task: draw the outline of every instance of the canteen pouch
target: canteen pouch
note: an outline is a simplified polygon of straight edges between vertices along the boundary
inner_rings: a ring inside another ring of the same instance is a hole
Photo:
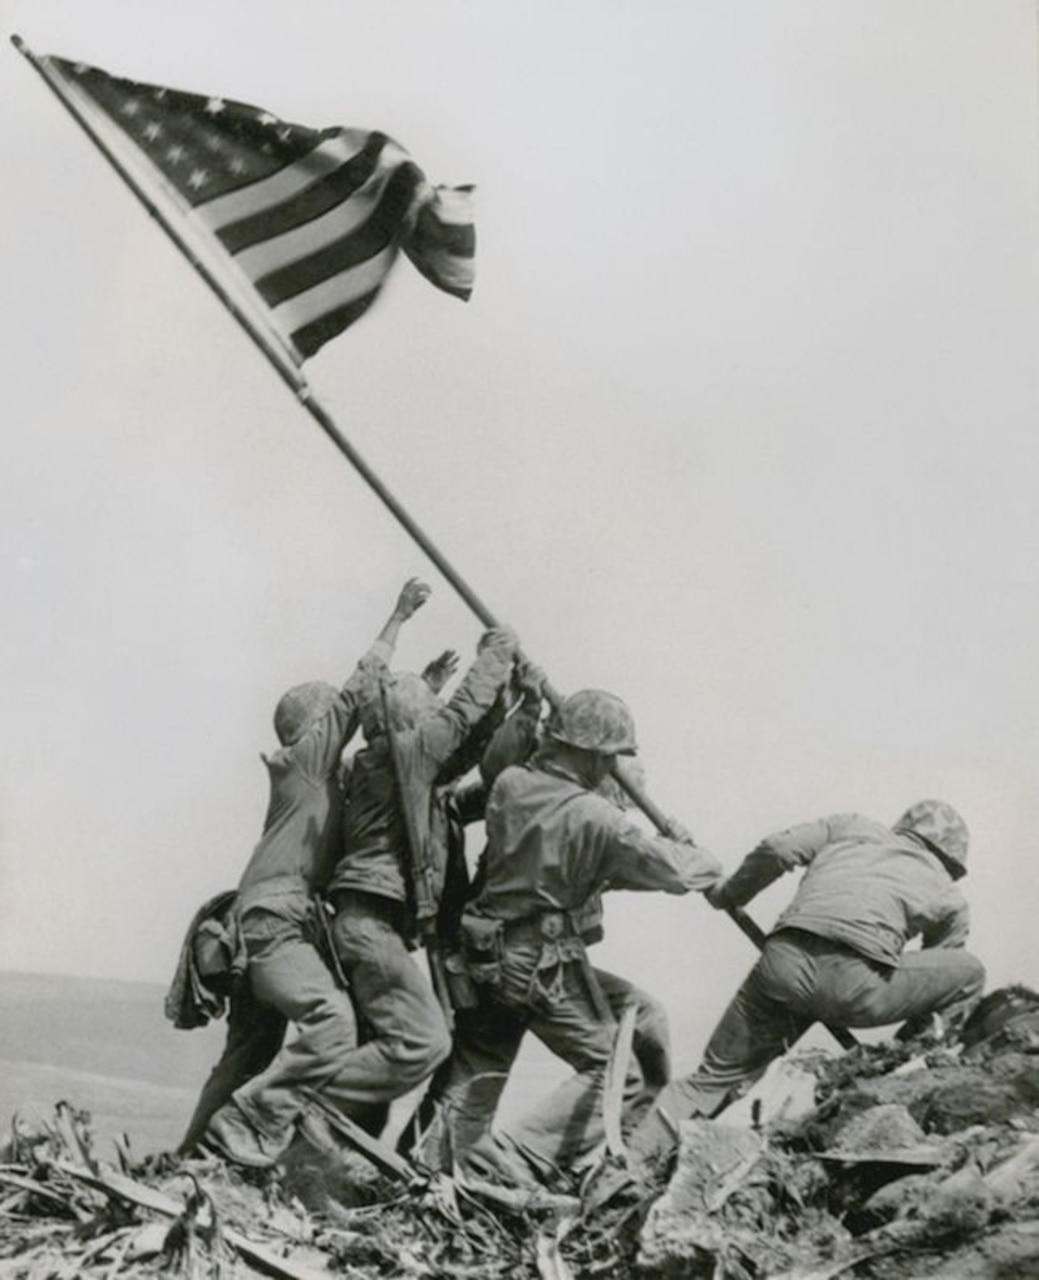
[[[498,987],[502,984],[502,962],[504,947],[504,921],[471,914],[464,914],[461,923],[462,954],[470,978],[474,984]]]

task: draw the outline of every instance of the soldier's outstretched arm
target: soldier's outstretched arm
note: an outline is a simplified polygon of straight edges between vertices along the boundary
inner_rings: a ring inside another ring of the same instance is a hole
[[[601,847],[605,856],[603,877],[612,889],[657,890],[678,894],[694,891],[705,892],[722,878],[721,864],[711,851],[694,843],[690,837],[677,839],[646,835],[615,810],[612,814],[599,807],[597,814],[600,837],[605,837]]]
[[[376,644],[387,647],[392,656],[402,625],[424,604],[431,594],[431,589],[427,584],[416,578],[411,578],[406,581],[399,594],[393,610],[376,639]]]
[[[831,841],[842,820],[838,817],[800,824],[768,836],[746,855],[737,869],[723,882],[707,893],[708,901],[718,909],[727,910],[742,907],[786,872],[808,865],[820,850]]]

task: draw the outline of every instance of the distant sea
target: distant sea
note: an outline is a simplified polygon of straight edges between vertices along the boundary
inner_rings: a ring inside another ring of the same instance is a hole
[[[163,1017],[164,986],[156,984],[48,975],[0,972],[0,1146],[6,1139],[16,1112],[28,1120],[53,1118],[56,1103],[61,1100],[91,1113],[97,1148],[102,1158],[111,1158],[111,1141],[126,1133],[136,1154],[173,1149],[180,1140],[202,1083],[222,1051],[225,1029],[223,1021],[190,1031],[177,1030]],[[569,1071],[535,1042],[523,1047],[499,1113],[504,1120],[517,1116]],[[392,1129],[401,1126],[415,1099],[404,1099],[395,1108]]]

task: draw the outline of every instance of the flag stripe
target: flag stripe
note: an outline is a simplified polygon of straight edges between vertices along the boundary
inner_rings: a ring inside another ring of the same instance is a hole
[[[276,172],[223,195],[215,197],[197,206],[196,214],[205,225],[213,231],[282,203],[325,175],[337,169],[358,155],[369,135],[367,131],[342,129],[325,138],[304,157],[288,164]]]
[[[278,235],[314,219],[340,204],[358,189],[378,170],[384,135],[371,134],[362,150],[354,157],[301,190],[289,199],[219,229],[216,234],[228,250],[233,253],[265,239]]]
[[[472,233],[473,207],[473,187],[469,185],[454,187],[440,185],[435,188],[437,217],[442,224],[453,226],[466,226]]]
[[[360,264],[396,242],[399,236],[401,222],[409,210],[418,172],[414,165],[402,165],[392,172],[371,215],[361,227],[302,259],[256,280],[256,286],[263,297],[272,307],[312,287],[325,278]]]
[[[291,231],[236,253],[235,258],[240,267],[252,278],[256,279],[318,251],[335,239],[352,233],[371,217],[386,178],[386,174],[376,173],[347,200],[321,217]]]
[[[326,313],[319,319],[306,326],[295,331],[292,336],[294,344],[304,359],[311,357],[329,340],[340,333],[367,311],[378,295],[377,289],[362,298]]]
[[[375,256],[315,285],[305,292],[297,294],[272,309],[278,323],[291,334],[316,320],[324,310],[332,310],[354,302],[377,289],[392,265],[396,254],[396,248],[391,245]]]

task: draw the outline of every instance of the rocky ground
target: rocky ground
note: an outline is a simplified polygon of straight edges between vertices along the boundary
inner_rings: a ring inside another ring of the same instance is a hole
[[[0,1277],[18,1280],[173,1275],[202,1279],[260,1274],[294,1277],[460,1277],[625,1278],[710,1277],[714,1280],[820,1280],[849,1275],[864,1280],[1007,1280],[1039,1275],[1039,994],[1012,987],[989,996],[955,1041],[929,1034],[910,1042],[863,1046],[839,1057],[793,1054],[786,1071],[788,1105],[762,1124],[694,1120],[683,1125],[677,1162],[665,1186],[644,1197],[626,1196],[590,1213],[573,1195],[556,1194],[532,1204],[508,1193],[440,1178],[392,1179],[359,1156],[329,1157],[300,1144],[277,1174],[239,1175],[215,1160],[179,1161],[164,1156],[136,1163],[122,1146],[113,1165],[94,1158],[87,1117],[64,1105],[48,1125],[16,1128],[0,1166]]]

